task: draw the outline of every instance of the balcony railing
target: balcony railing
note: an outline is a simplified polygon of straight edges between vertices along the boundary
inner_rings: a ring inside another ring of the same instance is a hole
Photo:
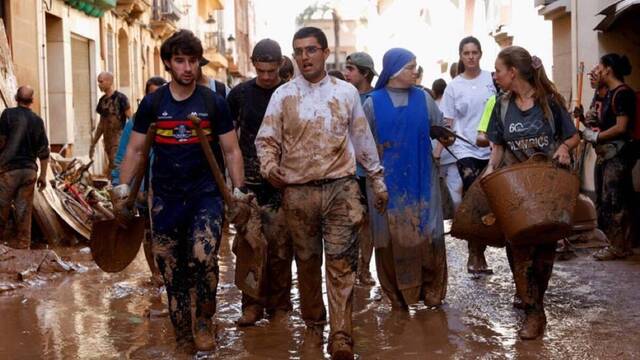
[[[171,21],[176,22],[181,18],[182,13],[175,4],[173,0],[154,0],[153,5],[152,20],[159,21]]]

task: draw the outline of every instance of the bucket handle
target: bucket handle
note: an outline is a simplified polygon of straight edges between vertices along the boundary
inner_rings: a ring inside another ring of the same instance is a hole
[[[537,152],[533,154],[532,154],[527,161],[534,162],[545,162],[549,161],[557,168],[563,169],[571,172],[575,174],[577,174],[577,169],[572,169],[571,165],[564,165],[559,163],[556,159],[552,159],[550,160],[548,155],[545,153],[541,152]]]

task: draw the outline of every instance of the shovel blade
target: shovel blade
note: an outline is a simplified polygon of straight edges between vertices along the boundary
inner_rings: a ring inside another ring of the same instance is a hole
[[[119,272],[125,269],[133,260],[136,256],[141,245],[144,235],[145,222],[143,217],[137,216],[131,220],[126,228],[119,225],[115,219],[94,222],[91,235],[90,246],[92,256],[97,265],[105,272]]]

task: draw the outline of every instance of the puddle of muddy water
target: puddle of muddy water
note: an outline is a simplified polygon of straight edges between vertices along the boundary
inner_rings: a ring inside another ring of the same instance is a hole
[[[640,358],[640,311],[637,303],[640,293],[640,256],[631,261],[598,264],[585,256],[566,262],[557,263],[546,298],[548,325],[543,340],[528,342],[518,340],[516,334],[522,315],[511,307],[514,289],[503,249],[488,249],[487,258],[496,274],[476,279],[466,273],[466,242],[448,238],[449,287],[445,305],[438,309],[412,305],[409,312],[394,312],[378,287],[356,287],[353,314],[355,349],[361,359],[446,359],[595,358]],[[77,249],[69,249],[60,256],[73,256],[89,269],[84,273],[60,277],[0,296],[0,359],[192,359],[193,355],[176,349],[170,319],[161,311],[167,297],[151,285],[143,254],[121,274],[106,274],[91,264],[86,254],[77,255]],[[215,353],[196,357],[216,359],[329,359],[324,347],[329,332],[326,326],[323,343],[306,331],[298,310],[299,300],[294,279],[294,310],[290,317],[281,322],[260,321],[256,327],[240,328],[233,323],[240,316],[240,294],[233,284],[233,257],[226,241],[220,256],[221,279],[218,292],[217,334],[219,347]]]

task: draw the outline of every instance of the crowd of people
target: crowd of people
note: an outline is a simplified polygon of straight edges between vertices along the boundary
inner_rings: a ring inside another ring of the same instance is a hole
[[[218,252],[225,224],[244,225],[249,205],[258,203],[262,236],[267,240],[266,265],[258,284],[259,294],[244,290],[238,326],[251,326],[263,318],[286,319],[291,310],[292,262],[296,262],[301,317],[311,331],[321,338],[328,317],[330,329],[327,352],[335,359],[354,359],[352,309],[355,285],[371,286],[376,283],[369,270],[374,248],[378,282],[394,310],[404,311],[419,301],[432,308],[441,305],[447,293],[447,269],[444,222],[461,203],[470,186],[492,172],[542,153],[562,165],[570,165],[581,139],[595,146],[598,222],[611,244],[594,255],[597,260],[622,259],[630,254],[631,170],[638,157],[638,140],[632,135],[636,121],[636,95],[623,81],[632,69],[626,56],[606,54],[589,74],[595,97],[587,112],[578,107],[573,114],[585,125],[579,133],[565,101],[548,78],[541,60],[520,46],[507,47],[496,56],[494,73],[481,69],[482,47],[476,37],[465,37],[459,44],[459,62],[451,67],[452,81],[436,80],[430,89],[420,86],[422,71],[413,52],[398,47],[385,52],[380,73],[376,71],[372,57],[362,51],[348,55],[344,72],[327,72],[325,63],[330,54],[326,36],[320,29],[305,26],[293,35],[293,59],[299,73],[296,77],[292,61],[283,56],[279,43],[269,39],[259,40],[250,56],[257,76],[230,89],[205,75],[202,42],[189,31],[179,30],[163,43],[160,54],[171,81],[156,77],[149,79],[143,99],[133,117],[127,97],[113,88],[113,74],[103,72],[97,77],[103,95],[96,109],[101,118],[91,145],[91,156],[99,139],[103,137],[113,183],[112,199],[117,218],[128,219],[132,211],[125,204],[136,169],[144,162],[143,151],[146,133],[154,130],[153,161],[145,180],[148,197],[140,209],[149,219],[148,250],[152,269],[166,287],[170,315],[178,344],[193,344],[199,352],[216,349],[213,321],[219,277]],[[29,216],[34,183],[47,186],[42,176],[37,177],[36,157],[40,159],[42,175],[46,170],[48,146],[42,120],[29,109],[34,91],[26,86],[17,91],[18,108],[4,111],[0,120],[0,233],[5,225],[10,204],[14,200],[19,222]],[[553,269],[556,247],[554,241],[533,245],[507,245],[506,251],[516,288],[513,305],[526,313],[519,335],[523,340],[541,337],[545,326],[544,297]],[[226,170],[232,189],[232,203],[223,204],[223,190],[216,185],[191,117],[198,116],[220,167]],[[467,271],[479,276],[493,273],[484,256],[486,246],[469,241]],[[236,251],[236,264],[256,265],[251,252]],[[447,127],[463,142],[445,135],[432,139],[432,126]],[[29,234],[22,224],[19,245],[28,248]],[[323,262],[328,302],[328,315],[322,295]]]

